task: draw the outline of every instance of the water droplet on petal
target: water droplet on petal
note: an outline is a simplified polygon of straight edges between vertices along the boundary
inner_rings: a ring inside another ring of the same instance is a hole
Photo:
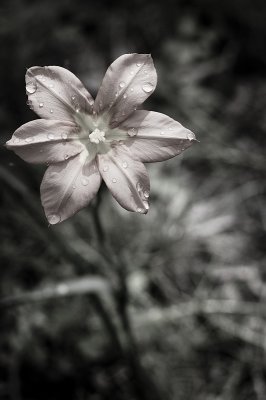
[[[153,85],[150,83],[146,83],[148,84],[144,84],[142,87],[143,91],[147,93],[148,93],[152,92],[153,88]]]
[[[50,113],[53,113],[54,112],[53,109],[50,109]]]
[[[74,185],[71,187],[74,189],[76,189],[76,186]]]
[[[63,138],[61,139],[67,139],[68,135],[66,133],[62,133],[61,137]]]
[[[32,137],[28,137],[24,140],[28,143],[31,143],[34,139]]]
[[[41,108],[44,106],[44,103],[40,102],[39,105],[40,109]]]
[[[103,170],[104,172],[108,171],[109,167],[108,166],[104,166]]]
[[[35,81],[29,81],[26,85],[26,89],[27,93],[31,94],[35,93],[37,89],[37,85]]]
[[[54,139],[54,134],[52,133],[50,133],[47,135],[48,139]]]
[[[149,208],[149,204],[147,200],[143,200],[143,204],[146,210],[150,209]]]
[[[69,157],[69,155],[67,154],[66,155],[65,153],[64,158],[66,161]]]
[[[116,177],[115,179],[114,177],[112,180],[113,183],[116,183],[117,181]]]
[[[82,178],[81,182],[83,186],[87,186],[89,182],[90,181],[86,178]]]
[[[138,132],[137,128],[130,128],[127,132],[130,137],[132,137],[136,136]]]
[[[136,67],[139,67],[143,64],[140,63],[135,64],[138,66]]]
[[[126,93],[125,95],[124,93],[123,98],[126,99],[127,97]]]
[[[73,101],[76,99],[76,95],[72,95],[71,98]]]
[[[134,90],[134,88],[130,88],[130,91],[133,92]]]
[[[125,86],[125,82],[123,81],[122,80],[119,84],[120,88],[126,87]]]
[[[143,194],[145,198],[149,198],[149,192],[148,191],[144,191],[144,194]]]
[[[59,223],[61,219],[59,215],[55,214],[53,215],[47,217],[49,218],[47,218],[49,223],[51,224],[55,224]]]
[[[187,135],[187,139],[191,141],[195,139],[195,137],[193,133],[191,132],[190,131]]]
[[[161,130],[160,135],[164,135],[165,133],[166,132],[162,131]]]
[[[54,86],[51,82],[49,85],[50,88],[53,88]]]
[[[127,162],[123,162],[122,164],[123,168],[127,168],[128,167],[128,163]]]

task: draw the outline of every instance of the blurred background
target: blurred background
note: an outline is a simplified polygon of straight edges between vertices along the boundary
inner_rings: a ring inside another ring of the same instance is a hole
[[[147,0],[115,1],[58,1],[2,0],[0,4],[0,125],[1,129],[0,184],[0,400],[9,400],[264,400],[266,395],[266,317],[265,250],[266,228],[265,132],[266,126],[266,4],[264,0],[165,0],[161,2]],[[119,55],[131,52],[151,53],[158,73],[158,87],[143,108],[165,113],[195,132],[200,141],[182,155],[166,162],[148,165],[151,181],[151,208],[147,216],[131,214],[119,207],[103,186],[94,204],[59,226],[48,227],[40,202],[39,187],[45,167],[27,164],[2,146],[19,126],[37,117],[26,105],[24,78],[26,68],[36,65],[60,65],[73,71],[95,96],[107,66]]]

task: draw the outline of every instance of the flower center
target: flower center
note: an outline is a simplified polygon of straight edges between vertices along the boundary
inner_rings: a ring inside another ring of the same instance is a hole
[[[89,138],[90,142],[97,144],[99,144],[101,142],[105,142],[105,132],[100,130],[97,127],[90,135],[89,133]]]

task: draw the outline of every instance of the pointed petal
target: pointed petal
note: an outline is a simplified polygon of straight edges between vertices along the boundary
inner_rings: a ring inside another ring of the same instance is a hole
[[[86,152],[83,152],[78,155],[64,162],[52,165],[48,168],[44,176],[41,186],[41,199],[47,219],[50,224],[56,224],[65,220],[89,204],[98,191],[101,183],[101,178],[94,158],[87,158]]]
[[[64,122],[52,120],[47,120],[41,119],[32,121],[31,121],[23,125],[15,131],[11,139],[6,144],[7,148],[13,151],[24,160],[31,163],[51,163],[60,162],[76,155],[82,151],[85,147],[76,138],[76,125],[71,122]]]
[[[192,132],[181,125],[180,123],[165,115],[160,113],[150,111],[138,110],[133,114],[119,126],[119,129],[127,131],[129,135],[135,135],[128,138],[124,143],[130,150],[134,158],[143,162],[153,162],[167,160],[179,154],[190,146],[196,141],[195,136]]]
[[[147,213],[149,208],[148,198],[149,198],[150,185],[147,171],[143,163],[134,160],[131,156],[130,152],[122,145],[118,145],[117,147],[111,149],[108,153],[102,154],[98,154],[97,159],[100,173],[111,193],[121,206],[128,210],[143,213]]]
[[[85,112],[90,113],[92,110],[93,100],[91,96],[77,77],[65,68],[54,66],[50,66],[48,67],[33,67],[28,69],[25,77],[26,83],[26,92],[28,96],[28,104],[41,118],[62,120],[69,121],[73,121],[76,112]]]
[[[157,75],[150,55],[134,53],[136,54],[127,54],[120,57],[114,61],[108,69],[102,83],[95,101],[94,109],[97,114],[107,112],[111,117],[110,126],[115,127],[129,115],[152,94],[155,89],[157,82]]]

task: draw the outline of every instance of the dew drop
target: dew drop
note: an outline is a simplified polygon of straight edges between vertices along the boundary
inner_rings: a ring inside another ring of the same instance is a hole
[[[52,88],[55,86],[51,83],[50,85],[49,83],[49,87]]]
[[[108,166],[104,166],[103,170],[104,172],[108,171],[109,167]]]
[[[31,81],[26,84],[26,89],[27,93],[31,94],[35,93],[37,89],[37,85],[35,81]]]
[[[134,75],[134,71],[133,70],[129,72],[131,73],[129,74]]]
[[[78,104],[77,104],[74,106],[76,113],[79,113],[81,109],[80,105]]]
[[[68,160],[69,156],[68,154],[65,154],[64,157],[65,160]]]
[[[32,137],[28,137],[24,140],[28,143],[31,143],[34,139]]]
[[[171,131],[175,130],[171,127],[167,128]]]
[[[187,135],[187,139],[191,141],[195,139],[195,137],[193,133],[191,132],[190,131]]]
[[[123,168],[127,168],[128,167],[128,163],[127,162],[123,162],[122,164]]]
[[[117,91],[115,94],[115,97],[118,97],[119,93]]]
[[[47,135],[48,139],[54,139],[54,134],[52,133],[50,133]]]
[[[166,132],[162,131],[161,130],[160,135],[164,135],[165,133]]]
[[[146,210],[150,209],[149,208],[149,204],[147,200],[143,200],[143,204]]]
[[[126,87],[125,86],[125,82],[123,81],[122,80],[119,84],[120,88]]]
[[[125,95],[124,93],[123,98],[126,99],[127,97],[126,93]]]
[[[143,71],[145,72],[143,73],[148,74],[148,71],[146,70]]]
[[[116,177],[115,179],[114,177],[112,180],[113,183],[116,183],[117,181]]]
[[[72,95],[71,98],[73,101],[76,100],[76,95]]]
[[[53,109],[50,109],[50,113],[53,113],[54,112]]]
[[[150,198],[149,197],[149,192],[148,191],[144,191],[144,194],[143,194],[146,199]]]
[[[44,103],[40,102],[39,105],[40,109],[41,108],[44,106]]]
[[[94,103],[94,100],[93,99],[89,99],[88,102],[91,107]]]
[[[134,90],[134,88],[130,88],[130,91],[133,92]]]
[[[136,136],[138,131],[137,128],[130,128],[127,132],[130,137],[132,137]]]
[[[139,67],[143,64],[140,63],[135,64],[138,66],[136,67]]]
[[[59,215],[55,214],[54,215],[48,216],[48,222],[51,224],[55,224],[59,223],[61,219]]]
[[[87,178],[82,178],[81,182],[83,186],[87,186],[89,182]]]
[[[142,87],[143,91],[147,93],[148,93],[152,92],[153,88],[153,85],[150,83],[146,83],[148,84],[144,84]]]
[[[76,189],[76,186],[74,185],[71,187],[74,189]]]
[[[63,138],[61,139],[67,139],[68,135],[66,133],[62,133],[61,137]]]

